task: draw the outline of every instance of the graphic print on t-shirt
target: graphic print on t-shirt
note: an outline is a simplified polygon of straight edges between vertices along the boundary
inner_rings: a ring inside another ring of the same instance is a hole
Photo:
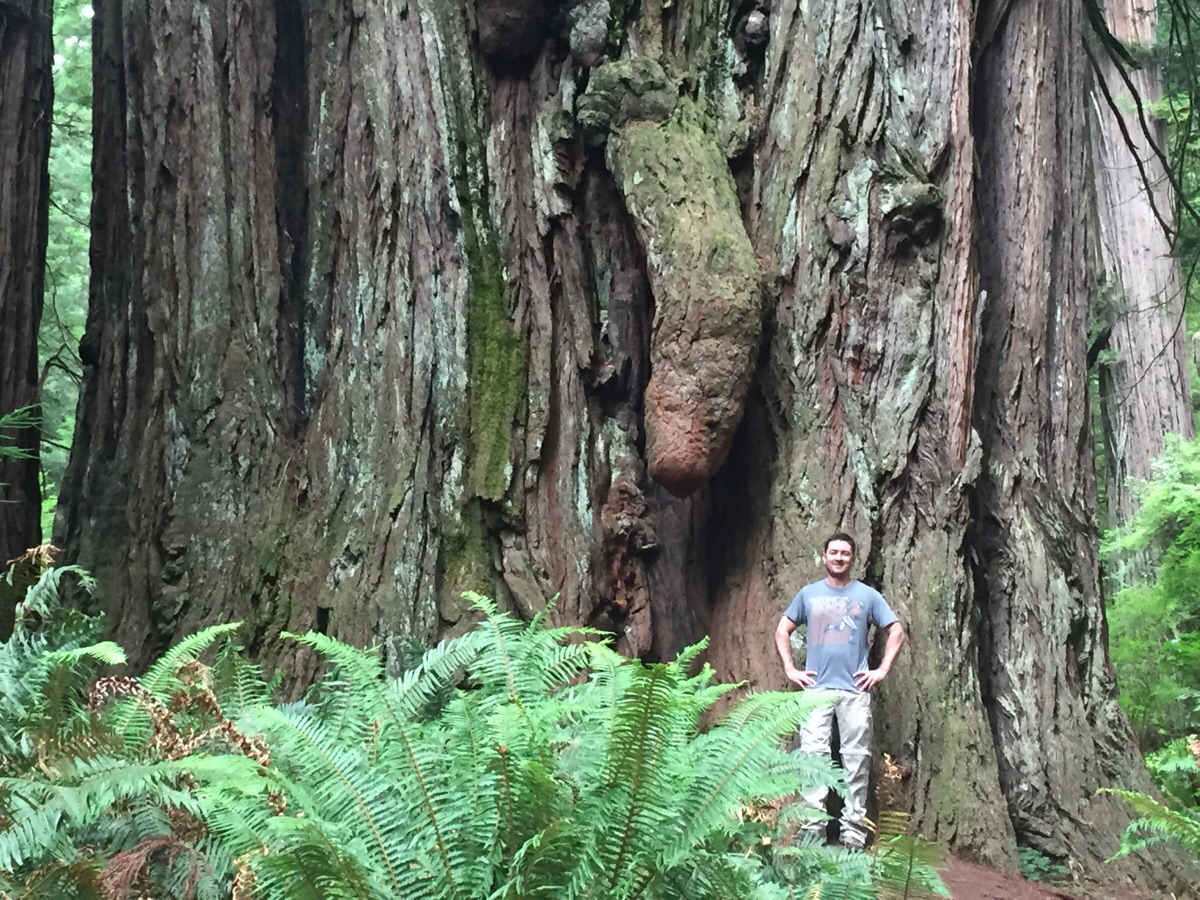
[[[861,626],[862,608],[857,599],[841,597],[824,596],[813,598],[810,602],[809,621],[809,640],[811,644],[844,645],[855,639],[856,633]]]

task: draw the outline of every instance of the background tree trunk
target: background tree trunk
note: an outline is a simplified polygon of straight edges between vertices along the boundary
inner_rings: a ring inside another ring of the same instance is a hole
[[[1104,854],[1109,830],[1123,817],[1110,801],[1094,797],[1096,789],[1112,782],[1147,785],[1131,731],[1117,704],[1099,585],[1086,364],[1087,319],[1097,257],[1086,198],[1091,170],[1084,108],[1076,99],[1086,76],[1080,5],[1041,0],[1016,4],[997,25],[982,54],[977,99],[981,171],[992,175],[981,181],[981,284],[987,293],[975,420],[986,449],[973,535],[985,662],[981,672],[1008,810],[1019,836],[1048,855],[1073,859]]]
[[[1185,290],[1171,244],[1174,221],[1170,182],[1160,154],[1165,146],[1165,126],[1149,109],[1161,96],[1161,73],[1151,61],[1132,71],[1102,52],[1096,60],[1097,85],[1092,98],[1095,122],[1097,188],[1104,281],[1099,297],[1101,313],[1111,331],[1099,369],[1102,421],[1104,425],[1108,526],[1126,524],[1138,507],[1131,488],[1134,480],[1151,478],[1153,461],[1162,453],[1164,435],[1171,433],[1194,438],[1194,415],[1189,383],[1184,321]],[[1156,39],[1157,9],[1155,0],[1108,0],[1104,19],[1113,36],[1132,47],[1153,45]]]
[[[58,531],[99,578],[117,636],[144,662],[173,638],[217,619],[245,618],[247,644],[302,685],[314,671],[278,634],[312,627],[351,641],[380,643],[400,662],[405,645],[468,627],[462,589],[483,589],[526,616],[557,594],[556,618],[611,628],[625,651],[657,659],[711,633],[710,660],[723,676],[781,688],[770,635],[792,593],[816,576],[820,540],[839,525],[859,534],[861,574],[882,588],[911,629],[911,648],[881,693],[877,744],[908,767],[908,799],[920,831],[974,857],[1013,866],[1019,840],[1095,873],[1124,821],[1091,795],[1099,783],[1146,784],[1107,669],[1097,572],[1086,385],[1089,232],[1081,18],[1050,0],[1022,0],[978,17],[970,0],[932,6],[895,0],[729,5],[711,0],[619,4],[343,2],[314,7],[296,0],[130,3],[97,4],[95,217],[87,382]],[[1128,868],[1131,879],[1162,885],[1168,876]],[[1074,845],[1085,814],[1103,825]]]
[[[37,333],[41,316],[47,240],[50,130],[53,89],[51,4],[46,0],[0,0],[0,361],[0,415],[38,403]],[[31,454],[26,459],[0,459],[0,567],[40,541],[40,502],[37,428],[4,434],[7,443]]]

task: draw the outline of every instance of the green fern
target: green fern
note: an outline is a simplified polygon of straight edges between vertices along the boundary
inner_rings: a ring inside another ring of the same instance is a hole
[[[2,580],[14,588],[18,604],[13,634],[0,645],[0,758],[7,773],[16,774],[37,767],[50,771],[62,755],[100,749],[86,706],[86,688],[98,665],[124,662],[123,650],[111,642],[96,642],[103,622],[74,610],[63,610],[60,594],[65,576],[70,576],[83,590],[91,590],[92,581],[77,567],[48,568],[53,554],[39,547],[16,562]]]
[[[243,648],[231,639],[225,638],[220,644],[211,669],[212,690],[220,699],[220,705],[226,717],[236,719],[245,711],[272,703],[272,698],[282,682],[282,673],[275,671],[269,679],[265,677],[261,666],[246,659],[243,653]]]
[[[240,621],[210,626],[183,639],[159,658],[139,680],[141,687],[148,693],[163,700],[182,685],[177,673],[186,665],[195,662],[201,654],[220,639],[234,634],[241,626]]]
[[[41,428],[40,407],[33,405],[16,409],[0,415],[0,459],[28,459],[34,456],[33,452],[13,443],[12,437],[4,432]]]
[[[170,702],[173,696],[186,691],[187,687],[178,675],[188,667],[196,664],[200,655],[223,638],[229,637],[237,631],[241,624],[236,622],[211,626],[185,638],[160,657],[138,681],[138,694],[117,702],[107,717],[107,724],[115,738],[130,748],[147,748],[154,738],[154,725],[152,717],[152,700],[164,705]]]
[[[1137,818],[1128,826],[1122,836],[1120,850],[1110,858],[1114,859],[1140,851],[1163,841],[1172,840],[1180,844],[1195,856],[1200,857],[1200,811],[1193,807],[1179,810],[1171,809],[1149,796],[1138,792],[1102,788],[1101,793],[1111,794],[1120,798],[1137,814]]]
[[[144,677],[111,686],[112,700],[79,720],[108,742],[82,754],[66,755],[53,768],[16,771],[0,781],[0,884],[22,886],[39,873],[78,872],[81,892],[91,874],[119,864],[121,879],[141,877],[165,897],[195,888],[201,898],[241,895],[268,898],[316,897],[609,900],[803,896],[821,885],[869,889],[879,875],[858,859],[803,847],[766,854],[749,848],[742,814],[749,804],[779,805],[806,785],[837,780],[828,762],[781,749],[815,701],[804,693],[750,695],[710,726],[702,727],[717,702],[735,686],[718,684],[710,667],[696,668],[704,643],[688,648],[673,662],[648,665],[621,657],[585,629],[547,627],[545,614],[525,625],[476,595],[472,600],[482,620],[474,631],[431,649],[397,677],[390,677],[379,652],[351,647],[319,633],[291,637],[321,655],[334,671],[304,701],[275,706],[274,685],[230,643],[234,624],[213,626],[171,648]],[[114,646],[84,641],[81,631],[67,649],[22,636],[24,649],[0,648],[0,676],[19,684],[31,670],[70,675],[48,695],[63,698],[44,706],[56,717],[74,718],[95,664],[119,659]],[[211,667],[198,662],[202,651],[222,641]],[[13,707],[15,716],[38,706],[31,700]],[[47,594],[50,619],[61,614]],[[13,651],[6,675],[4,650]]]

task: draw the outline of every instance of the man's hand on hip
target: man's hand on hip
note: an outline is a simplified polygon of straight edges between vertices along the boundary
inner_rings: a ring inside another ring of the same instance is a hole
[[[866,692],[870,691],[887,676],[887,670],[880,668],[876,669],[860,670],[854,673],[855,684],[859,690]]]
[[[817,672],[809,670],[802,671],[794,668],[785,670],[788,680],[802,689],[807,689],[813,686],[815,683]]]

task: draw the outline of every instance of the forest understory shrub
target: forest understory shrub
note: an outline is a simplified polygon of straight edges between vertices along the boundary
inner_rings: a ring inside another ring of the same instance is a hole
[[[1143,750],[1151,753],[1197,729],[1197,703],[1200,699],[1200,443],[1171,438],[1156,466],[1156,477],[1140,487],[1141,511],[1123,528],[1108,537],[1104,545],[1111,581],[1117,585],[1107,609],[1112,659],[1117,671],[1120,697]]]
[[[1164,841],[1174,841],[1200,859],[1200,776],[1197,708],[1200,700],[1200,443],[1169,436],[1156,468],[1156,477],[1140,486],[1141,509],[1126,526],[1107,538],[1105,549],[1117,588],[1107,608],[1112,659],[1117,671],[1120,699],[1146,755],[1146,764],[1162,795],[1161,800],[1141,793],[1114,791],[1137,816],[1122,837],[1120,857]]]
[[[801,808],[789,802],[799,788],[839,779],[829,762],[783,751],[782,744],[816,701],[802,693],[758,693],[740,699],[710,727],[702,725],[716,702],[737,686],[716,683],[696,644],[670,663],[648,665],[619,656],[588,629],[548,627],[544,613],[527,625],[501,613],[485,597],[470,597],[482,621],[473,632],[434,647],[399,677],[389,677],[379,655],[313,632],[293,637],[323,655],[332,669],[300,702],[275,703],[276,685],[232,643],[237,624],[215,625],[176,644],[140,678],[99,675],[125,660],[121,647],[99,639],[103,623],[61,603],[64,586],[90,587],[86,574],[72,567],[52,568],[46,554],[23,559],[6,577],[22,589],[13,637],[0,646],[0,894],[11,897],[380,898],[779,898],[835,894],[839,897],[911,896],[944,890],[934,871],[933,850],[892,821],[872,854],[849,853],[787,841]]]

